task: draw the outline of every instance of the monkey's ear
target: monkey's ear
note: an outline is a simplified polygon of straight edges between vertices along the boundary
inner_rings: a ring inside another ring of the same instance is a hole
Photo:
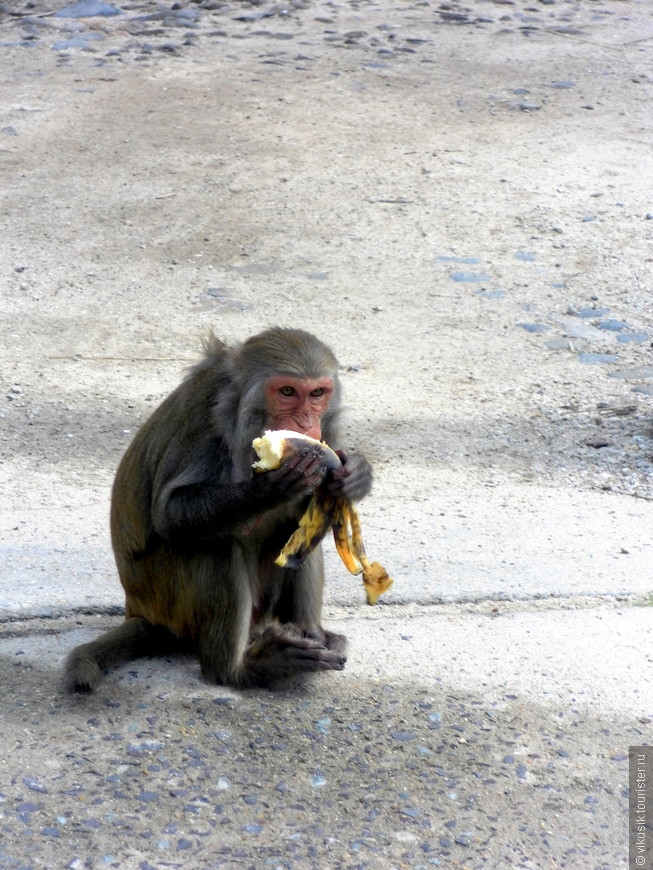
[[[222,359],[228,349],[227,344],[217,337],[213,330],[209,330],[208,334],[202,339],[202,348],[205,356],[209,357]]]

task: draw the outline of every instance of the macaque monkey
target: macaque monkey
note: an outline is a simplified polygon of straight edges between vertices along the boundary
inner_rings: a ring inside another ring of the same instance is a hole
[[[297,329],[271,328],[232,348],[212,335],[206,343],[204,357],[135,435],[118,468],[112,492],[111,535],[118,571],[126,596],[124,623],[70,652],[64,676],[68,691],[89,692],[95,687],[103,670],[138,657],[183,648],[195,651],[207,681],[238,687],[267,686],[297,673],[344,669],[346,638],[321,628],[324,569],[319,546],[297,570],[281,569],[273,563],[298,523],[316,486],[353,500],[363,498],[372,486],[371,467],[363,456],[341,450],[338,422],[341,390],[333,351],[311,334]],[[343,467],[327,472],[320,444],[300,451],[272,472],[254,473],[252,441],[267,429],[289,429],[324,441],[337,451]]]

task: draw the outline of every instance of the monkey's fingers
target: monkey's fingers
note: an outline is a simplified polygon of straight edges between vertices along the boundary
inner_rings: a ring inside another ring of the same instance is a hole
[[[372,481],[372,471],[369,462],[362,456],[356,453],[348,455],[344,450],[338,450],[337,454],[342,463],[342,467],[333,471],[329,476],[327,487],[332,494],[353,501],[358,501],[370,492]]]
[[[333,522],[334,504],[334,499],[321,489],[317,489],[313,495],[306,511],[300,520],[299,526],[288,541],[275,561],[278,566],[293,569],[298,568],[323,539]]]
[[[281,491],[292,496],[310,495],[324,481],[326,470],[322,462],[318,446],[290,456],[280,467],[269,472],[270,476]]]

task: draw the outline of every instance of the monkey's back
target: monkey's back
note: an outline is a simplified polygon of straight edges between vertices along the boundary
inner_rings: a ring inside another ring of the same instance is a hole
[[[223,358],[214,352],[192,369],[185,379],[157,408],[138,431],[119,463],[112,489],[110,520],[112,545],[119,576],[126,595],[126,616],[144,616],[153,623],[166,625],[181,637],[186,633],[184,625],[188,608],[182,600],[189,588],[193,567],[186,556],[178,558],[173,550],[155,531],[153,514],[159,493],[170,480],[181,472],[195,451],[206,445],[211,435],[211,420],[216,398],[230,384]]]

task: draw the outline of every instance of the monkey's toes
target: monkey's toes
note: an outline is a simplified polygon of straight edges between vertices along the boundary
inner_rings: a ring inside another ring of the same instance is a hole
[[[325,637],[324,641],[326,648],[334,652],[345,654],[347,646],[347,640],[346,636],[328,631],[324,632]],[[345,659],[346,661],[346,654]]]
[[[330,656],[333,663],[329,669],[338,670],[344,670],[347,660],[347,656],[341,653],[337,653],[330,651]]]
[[[77,658],[73,653],[68,660],[64,676],[64,686],[67,693],[88,694],[94,691],[101,677],[101,671],[97,664],[92,660],[86,658],[82,659]]]
[[[314,656],[310,656],[310,666],[306,669],[322,671],[323,670],[343,670],[347,661],[347,657],[345,654],[331,650],[322,649]]]

